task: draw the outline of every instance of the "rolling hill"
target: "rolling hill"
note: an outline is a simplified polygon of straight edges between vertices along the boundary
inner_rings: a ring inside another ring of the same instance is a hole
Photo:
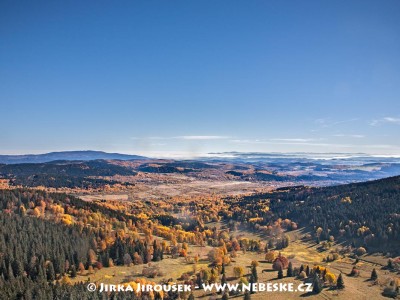
[[[42,154],[11,155],[0,155],[0,163],[7,164],[32,163],[41,163],[53,161],[58,160],[67,160],[69,161],[78,160],[82,161],[97,160],[101,159],[106,160],[131,160],[146,159],[146,157],[136,155],[132,155],[115,153],[110,153],[99,151],[86,150],[88,151],[71,151],[53,152]]]

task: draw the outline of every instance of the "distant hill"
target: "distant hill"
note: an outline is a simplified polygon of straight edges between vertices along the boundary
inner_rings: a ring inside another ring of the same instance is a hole
[[[73,188],[76,187],[98,187],[107,184],[117,183],[111,180],[95,178],[94,177],[121,175],[128,176],[136,175],[137,173],[129,168],[117,165],[104,160],[78,161],[64,161],[55,161],[43,163],[0,164],[0,177],[10,179],[12,184],[16,185],[20,185],[28,187],[43,186],[56,188],[65,187]]]
[[[0,165],[0,174],[6,175],[11,174],[15,176],[28,176],[41,174],[51,176],[55,175],[74,176],[99,176],[128,175],[134,175],[137,173],[127,168],[116,165],[103,160],[81,161],[67,161],[55,161],[44,163],[34,163],[10,164]]]
[[[43,163],[58,160],[64,160],[71,161],[75,160],[84,161],[104,159],[105,160],[135,160],[146,159],[146,157],[135,155],[131,155],[115,153],[108,153],[100,151],[93,151],[90,150],[86,151],[70,151],[54,152],[43,154],[12,155],[0,155],[0,163],[7,164],[32,163]]]

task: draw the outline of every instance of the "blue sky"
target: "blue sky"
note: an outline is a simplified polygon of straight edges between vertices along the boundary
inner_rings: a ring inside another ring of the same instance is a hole
[[[44,1],[3,1],[0,5],[0,153],[34,153],[64,150],[88,149],[156,155],[195,154],[220,151],[345,152],[359,152],[387,154],[400,154],[400,1]]]

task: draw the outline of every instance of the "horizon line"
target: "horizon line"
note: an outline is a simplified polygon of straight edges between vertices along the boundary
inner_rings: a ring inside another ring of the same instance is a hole
[[[85,149],[83,150],[68,150],[46,151],[30,151],[26,153],[21,152],[12,154],[7,153],[7,154],[0,152],[0,156],[36,156],[56,153],[79,152],[99,152],[109,154],[140,156],[147,158],[151,158],[155,159],[160,158],[182,159],[186,158],[209,158],[216,157],[232,158],[236,155],[288,155],[293,155],[297,156],[306,155],[326,155],[345,156],[358,157],[363,156],[380,158],[400,158],[400,154],[380,153],[352,152],[339,152],[335,151],[323,152],[301,151],[270,151],[272,152],[264,151],[216,151],[200,153],[196,153],[188,151],[139,151],[134,153],[129,151],[125,152],[108,151],[102,150]]]

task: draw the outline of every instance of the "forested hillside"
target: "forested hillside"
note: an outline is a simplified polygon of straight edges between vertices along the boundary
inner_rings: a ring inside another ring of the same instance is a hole
[[[362,240],[362,244],[367,247],[372,246],[378,246],[382,248],[391,249],[390,244],[397,244],[400,240],[400,177],[394,177],[370,182],[319,188],[298,187],[278,190],[274,192],[226,199],[229,209],[221,213],[226,220],[234,220],[246,223],[249,227],[266,231],[278,220],[288,219],[302,226],[311,226],[315,232],[315,238],[319,240],[327,240],[331,235],[335,238],[345,238],[350,241],[354,239]]]
[[[44,192],[31,190],[2,190],[0,194],[0,295],[6,299],[56,299],[55,295],[65,295],[59,299],[85,299],[77,295],[82,292],[82,286],[70,287],[68,281],[76,276],[78,272],[97,270],[106,267],[135,263],[140,264],[163,259],[163,255],[166,245],[155,241],[150,243],[145,239],[140,238],[135,222],[137,218],[127,215],[116,210],[88,202],[63,194],[49,194]]]
[[[0,165],[0,176],[11,179],[13,185],[30,187],[43,186],[53,188],[58,188],[63,187],[72,188],[76,187],[83,188],[95,188],[109,184],[114,184],[118,182],[94,177],[120,175],[136,175],[136,172],[128,168],[107,162],[103,160],[94,160],[92,161],[56,161],[44,163],[28,163],[18,164]]]

